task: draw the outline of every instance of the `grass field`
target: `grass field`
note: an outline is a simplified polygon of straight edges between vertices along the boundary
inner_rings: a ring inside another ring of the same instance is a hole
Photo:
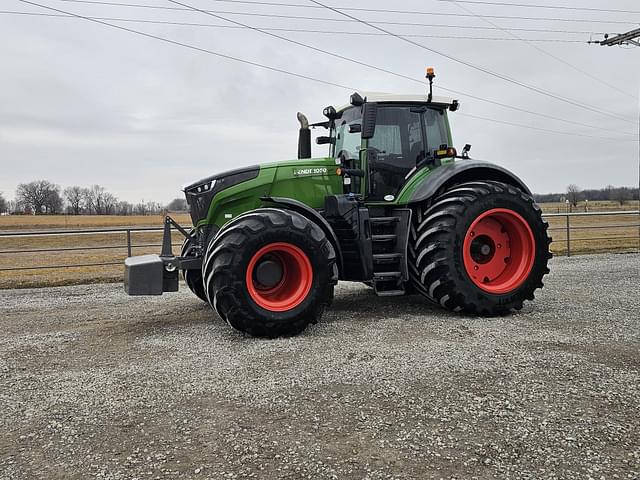
[[[155,226],[162,225],[163,216],[159,215],[147,216],[119,216],[89,215],[15,215],[11,216],[0,216],[0,231],[34,230],[49,229],[107,228],[137,226]],[[171,216],[181,224],[190,224],[190,216],[186,213],[171,213]]]
[[[125,233],[112,234],[91,234],[71,236],[0,237],[0,288],[11,288],[74,284],[121,280],[123,269],[122,263],[127,254]],[[640,248],[638,224],[640,220],[637,215],[571,217],[571,254],[580,254],[604,252],[638,252]],[[62,230],[66,229],[162,226],[162,216],[0,216],[0,232],[35,230]],[[133,256],[148,253],[159,253],[162,233],[158,232],[132,232]],[[566,217],[549,217],[550,233],[554,240],[552,250],[555,255],[566,255]],[[594,202],[589,204],[589,212],[638,209],[637,204],[629,203],[622,207],[612,202]],[[3,271],[8,268],[30,268],[38,266],[82,265],[111,262],[113,265],[64,268],[30,269]],[[542,204],[544,213],[566,212],[566,204]],[[190,225],[188,214],[173,215],[183,225]],[[41,252],[48,249],[75,249],[88,246],[89,250],[67,250],[56,252]],[[182,237],[174,232],[173,242],[177,245],[182,242]],[[585,205],[581,204],[573,211],[584,211]],[[174,253],[178,254],[179,246],[175,246]],[[598,227],[593,229],[583,227]]]

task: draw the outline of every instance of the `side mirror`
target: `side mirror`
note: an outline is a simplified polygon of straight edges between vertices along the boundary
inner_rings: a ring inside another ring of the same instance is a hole
[[[335,137],[324,136],[320,136],[316,138],[316,142],[318,145],[329,144],[335,144]]]
[[[359,133],[362,131],[361,124],[353,124],[349,125],[349,133]]]
[[[375,128],[377,115],[377,103],[365,103],[363,107],[361,131],[363,139],[369,139],[373,137],[375,132]]]

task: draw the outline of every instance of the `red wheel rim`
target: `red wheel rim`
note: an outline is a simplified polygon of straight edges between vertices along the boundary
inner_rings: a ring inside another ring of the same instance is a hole
[[[246,273],[246,283],[249,294],[254,302],[264,309],[275,312],[281,312],[290,310],[302,303],[307,296],[312,286],[313,274],[312,267],[308,257],[299,247],[288,243],[280,242],[269,244],[259,249],[252,257],[248,265]],[[263,262],[270,262],[280,269],[281,274],[279,279],[272,285],[262,285],[257,277],[258,269]]]
[[[463,245],[463,259],[466,272],[474,284],[482,290],[495,294],[503,294],[513,291],[523,284],[528,277],[532,269],[535,257],[535,241],[531,228],[523,217],[514,211],[507,209],[498,208],[489,210],[477,217],[466,232]]]

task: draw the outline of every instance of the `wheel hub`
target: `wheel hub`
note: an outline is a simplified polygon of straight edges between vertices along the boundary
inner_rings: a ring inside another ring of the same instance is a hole
[[[282,262],[275,258],[272,259],[268,258],[259,262],[254,271],[254,282],[258,285],[264,288],[274,288],[282,280],[284,271]]]
[[[535,242],[531,229],[525,219],[517,213],[508,209],[493,209],[483,213],[474,220],[466,233],[463,248],[463,258],[465,269],[472,282],[481,289],[496,294],[502,294],[510,292],[520,286],[527,278],[532,268],[535,255]]]
[[[290,310],[301,304],[307,297],[311,289],[313,278],[313,271],[310,260],[303,250],[295,245],[284,242],[276,242],[267,245],[259,249],[250,259],[246,272],[246,286],[250,297],[258,306],[273,312],[282,312]]]

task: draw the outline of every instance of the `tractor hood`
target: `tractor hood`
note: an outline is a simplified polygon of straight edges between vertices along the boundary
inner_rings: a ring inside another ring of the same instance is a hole
[[[294,198],[312,208],[322,208],[326,196],[343,192],[343,181],[336,170],[335,159],[331,157],[315,158],[274,162],[222,172],[194,183],[184,188],[185,194],[194,226],[214,225],[219,228],[233,218],[244,212],[258,208],[263,204],[262,197],[279,197]]]
[[[183,188],[189,208],[191,217],[194,225],[206,218],[213,198],[218,192],[242,182],[256,178],[260,171],[260,166],[251,166],[219,173],[196,182]]]

